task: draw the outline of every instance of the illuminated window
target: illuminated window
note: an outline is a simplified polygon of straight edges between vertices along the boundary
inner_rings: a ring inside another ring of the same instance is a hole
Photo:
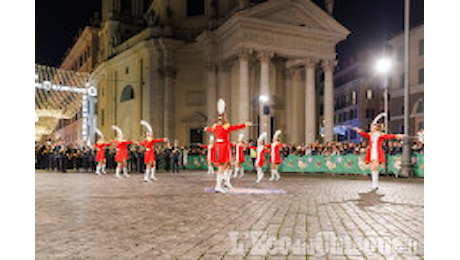
[[[367,100],[372,100],[373,98],[373,90],[369,89],[368,88],[366,95]]]
[[[356,105],[357,103],[357,93],[356,91],[352,91],[351,98],[352,105]]]

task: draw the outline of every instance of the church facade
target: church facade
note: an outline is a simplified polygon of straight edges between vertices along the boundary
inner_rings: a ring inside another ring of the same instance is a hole
[[[227,106],[227,113],[231,123],[254,122],[255,126],[243,130],[246,139],[255,139],[260,132],[274,133],[278,129],[283,130],[283,140],[292,143],[312,143],[318,140],[320,123],[324,126],[324,142],[333,140],[334,114],[334,99],[333,70],[337,63],[335,48],[337,43],[346,39],[350,32],[336,21],[330,14],[309,0],[270,0],[266,1],[232,0],[225,1],[205,0],[196,1],[172,0],[141,1],[103,0],[101,24],[98,35],[98,62],[92,74],[92,81],[98,88],[97,127],[108,136],[112,136],[111,124],[119,126],[128,139],[140,140],[144,130],[139,123],[142,119],[151,123],[155,136],[177,139],[184,144],[207,141],[203,128],[216,122],[216,103],[219,98],[225,99]],[[319,100],[319,78],[324,80],[323,100]],[[321,104],[324,122],[318,122]]]

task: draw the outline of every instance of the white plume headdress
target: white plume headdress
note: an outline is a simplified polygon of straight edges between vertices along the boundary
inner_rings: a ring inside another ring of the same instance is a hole
[[[268,133],[264,132],[259,136],[258,141],[259,142],[264,141],[267,135],[267,134]]]
[[[241,132],[238,137],[238,140],[241,141],[243,140],[244,136],[243,132],[242,134]]]
[[[100,130],[96,128],[95,130],[96,134],[103,138],[105,138],[103,134]]]
[[[273,139],[275,140],[278,139],[281,133],[281,130],[277,130],[274,135]]]
[[[217,107],[218,115],[220,115],[224,114],[225,110],[225,102],[222,98],[220,99],[219,99],[217,103]]]
[[[372,124],[377,124],[377,122],[383,117],[387,115],[385,114],[387,113],[383,112],[379,114],[374,118],[374,121],[373,119]]]
[[[111,128],[117,132],[117,137],[119,138],[123,136],[123,133],[121,129],[115,125],[114,126],[113,124]]]
[[[142,121],[141,119],[140,124],[146,128],[148,133],[151,135],[153,135],[153,131],[151,126],[147,121],[143,120]]]

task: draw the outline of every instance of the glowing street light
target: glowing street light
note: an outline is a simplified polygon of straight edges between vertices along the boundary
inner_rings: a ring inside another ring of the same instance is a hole
[[[266,95],[261,95],[259,96],[259,100],[261,103],[265,103],[269,101],[269,97]]]
[[[390,60],[386,58],[381,58],[377,61],[376,66],[376,70],[379,74],[383,74],[384,75],[388,73],[391,68],[391,64],[392,65]]]
[[[392,65],[390,59],[386,58],[379,58],[381,59],[377,60],[375,68],[377,72],[383,76],[384,99],[384,105],[385,119],[384,117],[385,132],[388,133],[388,74],[390,70]]]

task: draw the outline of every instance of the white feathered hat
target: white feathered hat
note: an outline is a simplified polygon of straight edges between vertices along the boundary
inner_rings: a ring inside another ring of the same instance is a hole
[[[242,133],[240,133],[238,137],[238,141],[242,141],[244,137],[244,134]]]
[[[273,139],[275,140],[279,139],[280,133],[281,135],[281,130],[277,130],[274,135]]]
[[[381,112],[383,113],[378,114],[374,119],[371,124],[372,125],[374,125],[378,123],[378,122],[382,117],[386,116],[386,113],[385,112]]]
[[[119,138],[123,137],[123,133],[121,129],[115,125],[111,125],[113,126],[111,128],[117,132],[117,137]]]
[[[105,138],[103,134],[100,130],[96,128],[95,130],[96,134],[100,136],[101,138]]]
[[[217,105],[217,111],[219,116],[221,116],[225,113],[225,109],[226,105],[224,100],[222,98],[218,100]]]
[[[147,121],[143,120],[142,121],[141,119],[140,124],[146,128],[149,135],[153,135],[153,131],[151,126]]]
[[[268,133],[264,132],[259,136],[258,141],[259,142],[264,141],[267,135],[267,134]]]

